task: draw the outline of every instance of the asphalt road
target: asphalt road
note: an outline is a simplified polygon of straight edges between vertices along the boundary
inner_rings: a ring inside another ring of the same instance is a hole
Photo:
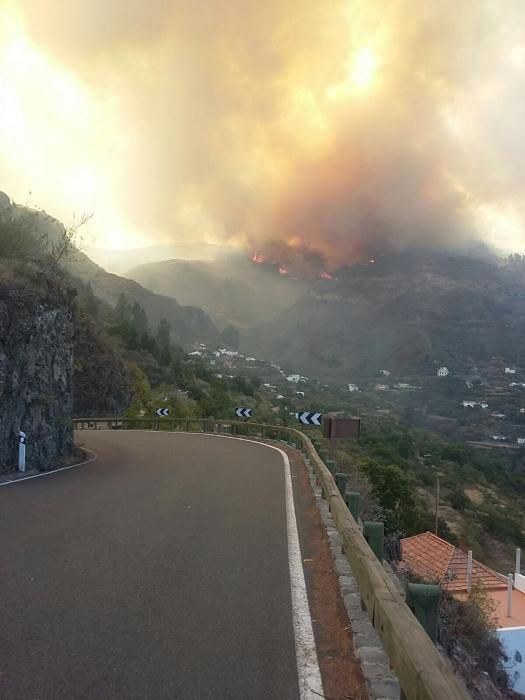
[[[3,700],[220,699],[299,699],[288,555],[283,461],[279,453],[263,446],[211,436],[99,431],[81,433],[86,446],[99,454],[96,461],[82,467],[0,488],[0,696]]]

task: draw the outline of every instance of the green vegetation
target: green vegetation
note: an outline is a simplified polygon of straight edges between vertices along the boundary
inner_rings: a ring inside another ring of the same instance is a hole
[[[405,537],[435,528],[435,497],[437,476],[440,480],[440,506],[437,534],[454,544],[472,548],[476,557],[499,570],[505,570],[512,565],[515,546],[525,546],[522,512],[525,501],[525,486],[520,453],[503,453],[477,449],[461,443],[450,441],[432,432],[412,428],[402,421],[392,417],[368,416],[363,422],[361,439],[357,442],[342,442],[337,445],[336,458],[340,467],[350,473],[354,484],[357,479],[368,482],[369,495],[380,511],[387,535]]]
[[[134,380],[137,384],[133,401],[128,411],[128,416],[150,415],[160,406],[170,408],[170,416],[177,418],[232,418],[235,405],[250,400],[253,404],[260,381],[257,377],[247,378],[236,375],[229,377],[222,376],[200,357],[186,354],[182,348],[171,341],[171,328],[166,320],[162,318],[155,328],[151,328],[145,312],[137,302],[131,304],[125,294],[121,294],[114,310],[105,307],[103,315],[99,307],[95,309],[98,318],[128,361],[135,365]],[[93,308],[92,293],[87,286],[83,288],[84,305]]]

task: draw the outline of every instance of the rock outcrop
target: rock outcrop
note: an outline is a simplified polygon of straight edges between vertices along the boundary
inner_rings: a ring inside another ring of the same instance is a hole
[[[73,443],[72,419],[73,397],[73,347],[74,327],[72,302],[74,293],[51,277],[34,270],[28,271],[0,268],[0,470],[17,464],[19,430],[27,433],[27,468],[44,469],[57,464],[61,458],[72,451]]]

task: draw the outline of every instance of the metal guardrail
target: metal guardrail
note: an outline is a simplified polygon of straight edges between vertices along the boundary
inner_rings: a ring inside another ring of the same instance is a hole
[[[338,531],[342,538],[345,552],[370,619],[381,640],[407,700],[468,700],[470,696],[460,678],[455,674],[449,661],[440,654],[423,628],[409,608],[388,574],[373,553],[348,509],[330,472],[321,459],[309,438],[299,430],[282,426],[204,419],[165,419],[143,418],[134,419],[92,418],[80,418],[73,421],[75,429],[142,429],[227,434],[237,436],[250,436],[262,439],[283,440],[294,445],[308,456],[322,487]]]

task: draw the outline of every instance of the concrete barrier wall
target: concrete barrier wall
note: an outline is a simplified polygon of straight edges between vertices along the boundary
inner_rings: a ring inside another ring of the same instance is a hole
[[[345,503],[331,474],[317,453],[309,438],[302,432],[293,428],[241,422],[194,419],[187,420],[159,419],[122,419],[93,418],[73,420],[76,429],[114,428],[162,429],[217,433],[281,440],[294,444],[307,455],[322,486],[337,528],[343,540],[345,553],[357,582],[370,619],[380,638],[405,695],[408,700],[468,700],[470,696],[460,678],[455,674],[449,661],[441,655],[407,605],[387,573],[370,548]]]

